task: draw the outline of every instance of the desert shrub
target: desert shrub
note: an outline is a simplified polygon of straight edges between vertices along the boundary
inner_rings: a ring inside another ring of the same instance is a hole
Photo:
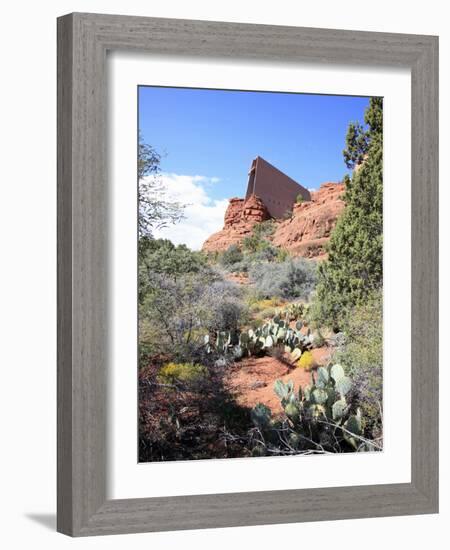
[[[312,352],[310,351],[304,351],[301,356],[297,363],[297,366],[304,369],[308,371],[312,369],[315,365],[315,363]]]
[[[381,365],[371,367],[365,366],[360,367],[353,375],[354,386],[351,391],[350,397],[353,403],[360,408],[364,416],[365,420],[364,432],[367,437],[379,437],[382,433],[383,418],[382,409],[382,382],[383,370]]]
[[[296,203],[299,204],[303,203],[304,201],[304,199],[302,195],[300,194],[298,195],[297,195],[296,199]]]
[[[281,292],[280,283],[283,277],[282,270],[282,266],[285,264],[278,264],[266,262],[252,265],[249,271],[249,276],[254,285],[255,293],[260,298],[269,298],[272,296],[281,296]]]
[[[199,360],[199,354],[203,346],[203,337],[206,332],[220,330],[235,330],[246,318],[247,307],[240,296],[240,290],[235,284],[223,280],[214,272],[208,270],[171,277],[157,273],[148,272],[146,277],[147,292],[140,305],[140,346],[149,354],[169,354],[173,360]]]
[[[323,347],[326,343],[326,341],[321,331],[319,330],[318,330],[314,332],[313,337],[313,346],[314,348],[318,348]]]
[[[198,382],[206,376],[208,371],[204,366],[198,364],[188,363],[175,363],[171,362],[163,366],[160,370],[158,376],[158,380],[160,383],[173,384],[177,382],[181,382],[185,383],[190,382]]]
[[[246,303],[250,308],[260,301],[261,299],[256,291],[251,287],[247,287],[246,289],[245,296],[245,301]]]
[[[294,302],[289,304],[283,309],[282,313],[289,321],[302,319],[305,312],[305,305],[301,302]]]
[[[249,268],[250,264],[249,260],[245,257],[241,261],[237,262],[226,267],[226,271],[233,273],[248,273]]]
[[[278,249],[266,241],[262,241],[259,246],[255,253],[248,258],[249,262],[252,263],[268,262],[277,261],[278,257]]]
[[[286,262],[282,265],[286,266],[285,271],[285,279],[281,282],[280,287],[282,294],[285,298],[291,298],[302,297],[307,298],[313,289],[315,284],[316,276],[316,265],[302,258],[298,258]]]
[[[209,311],[202,301],[205,285],[209,283],[209,278],[204,275],[183,274],[175,278],[151,272],[146,277],[147,292],[140,306],[140,345],[145,346],[150,354],[169,354],[174,359],[182,359],[191,358],[193,352],[198,345],[194,338],[196,329],[206,324],[209,317]]]
[[[256,251],[257,250],[260,243],[260,239],[257,236],[253,235],[249,235],[243,239],[242,244],[244,251],[252,253]]]
[[[139,241],[139,257],[140,265],[144,266],[150,271],[174,276],[187,273],[198,273],[199,271],[207,269],[207,257],[202,252],[190,250],[185,244],[175,245],[170,241],[165,239],[152,239],[144,238]]]
[[[253,234],[261,238],[270,237],[274,232],[276,228],[276,226],[275,222],[271,219],[267,220],[259,223],[254,226],[253,230]]]
[[[254,264],[249,271],[249,275],[254,284],[256,290],[261,297],[269,297],[276,296],[287,299],[302,298],[308,298],[314,287],[316,276],[315,264],[307,260],[300,258],[296,258],[280,263],[268,262],[266,263]]]
[[[284,301],[276,297],[271,298],[257,299],[250,299],[250,311],[253,313],[257,313],[268,309],[272,309],[283,305]]]
[[[363,366],[374,367],[381,365],[383,357],[383,313],[382,294],[380,290],[369,295],[365,303],[354,307],[351,312],[343,328],[345,336],[345,343],[342,349],[339,353],[339,361],[345,364],[348,370],[352,375]]]
[[[367,430],[376,431],[381,429],[382,389],[383,341],[383,326],[382,293],[378,291],[369,296],[365,304],[354,307],[351,312],[344,327],[345,341],[339,348],[335,355],[336,360],[343,364],[355,381],[352,397],[361,409],[367,419]]]
[[[291,257],[288,251],[274,246],[269,242],[264,240],[259,242],[259,244],[255,247],[255,251],[251,251],[244,249],[241,259],[231,264],[224,266],[228,272],[239,273],[248,273],[253,266],[260,263],[266,263],[270,262],[277,263],[282,263],[286,261]]]
[[[270,319],[276,316],[279,311],[279,309],[275,307],[269,307],[267,308],[262,310],[255,315],[254,319],[256,320],[258,319],[263,320]]]
[[[249,315],[248,307],[242,299],[242,292],[236,284],[221,280],[214,282],[204,289],[202,300],[207,304],[210,309],[210,313],[204,326],[210,331],[236,331],[240,326],[248,321]]]
[[[277,251],[276,261],[279,262],[283,262],[287,260],[290,256],[290,254],[288,250],[282,248],[278,248]]]
[[[238,263],[242,261],[243,257],[242,251],[240,249],[236,244],[233,244],[219,256],[219,261],[222,266],[228,268],[233,266]]]
[[[163,239],[156,239],[142,238],[139,242],[139,301],[143,301],[147,293],[153,291],[149,286],[149,281],[153,274],[159,274],[175,278],[182,275],[188,274],[209,273],[213,276],[211,269],[208,265],[206,256],[202,252],[192,251],[185,245],[181,245],[175,246],[171,241]]]
[[[248,253],[254,253],[262,250],[270,246],[270,238],[273,234],[275,230],[276,226],[273,220],[270,219],[259,223],[254,226],[251,234],[243,239],[242,244],[243,249]]]
[[[241,292],[238,286],[225,280],[218,270],[208,265],[206,256],[199,252],[192,251],[183,245],[176,246],[166,240],[141,239],[139,246],[139,310],[140,356],[144,357],[156,354],[161,354],[173,360],[188,360],[193,362],[201,360],[204,333],[215,330],[236,330],[241,321],[245,321],[247,308],[241,297]],[[236,255],[236,250],[231,250],[230,256]]]
[[[324,318],[323,310],[319,301],[317,298],[317,294],[315,290],[311,296],[311,298],[307,312],[305,314],[305,319],[312,328],[317,328],[325,326],[328,326],[337,332],[339,330],[336,324],[328,318]]]

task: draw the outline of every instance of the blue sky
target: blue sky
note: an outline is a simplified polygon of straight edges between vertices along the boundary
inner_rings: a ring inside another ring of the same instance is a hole
[[[244,194],[248,171],[252,159],[258,155],[263,157],[303,185],[309,188],[316,188],[325,181],[339,181],[347,171],[342,156],[347,128],[350,121],[363,121],[364,111],[368,104],[368,98],[341,96],[171,88],[139,87],[139,125],[145,141],[167,156],[162,159],[161,167],[163,171],[180,174],[197,174],[220,178],[221,182],[214,190],[215,199]]]
[[[191,212],[191,217],[205,214],[209,221],[198,220],[197,238],[186,244],[199,249],[199,241],[212,229],[220,229],[228,198],[245,194],[248,172],[252,159],[259,155],[307,188],[316,189],[325,181],[340,181],[347,171],[342,156],[348,124],[352,121],[362,121],[370,98],[361,97],[194,89],[154,87],[139,87],[139,127],[145,142],[151,144],[162,156],[161,167],[168,189],[178,196],[185,190],[186,196],[202,205],[204,211]],[[181,222],[180,227],[167,230],[161,235],[179,243],[186,231],[186,222]],[[206,212],[207,207],[215,210]]]

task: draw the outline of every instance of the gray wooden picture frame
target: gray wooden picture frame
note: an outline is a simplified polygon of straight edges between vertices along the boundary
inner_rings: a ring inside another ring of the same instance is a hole
[[[58,426],[57,531],[75,536],[203,528],[434,513],[438,511],[438,37],[428,36],[289,27],[76,13],[58,18]],[[412,478],[410,483],[118,500],[108,500],[106,461],[108,303],[107,299],[108,193],[106,146],[106,53],[112,49],[163,54],[337,64],[355,64],[411,68],[412,80],[412,385]]]

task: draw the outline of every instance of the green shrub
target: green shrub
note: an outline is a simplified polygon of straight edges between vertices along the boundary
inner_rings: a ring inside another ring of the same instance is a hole
[[[302,318],[305,312],[305,305],[301,302],[294,302],[289,304],[283,309],[283,313],[289,321],[298,320]]]
[[[271,219],[267,220],[259,223],[254,226],[253,230],[253,234],[258,237],[263,238],[271,236],[274,232],[276,228],[276,226],[275,222]]]
[[[250,311],[253,313],[258,313],[265,310],[274,308],[282,306],[285,302],[276,297],[271,298],[257,299],[251,299],[250,304]]]
[[[249,266],[249,262],[245,258],[241,261],[235,263],[227,267],[226,268],[227,271],[231,273],[248,273]]]
[[[352,375],[363,366],[372,367],[381,366],[383,359],[383,313],[382,294],[380,290],[369,295],[365,303],[354,307],[349,315],[343,328],[345,336],[345,343],[341,351],[338,352],[338,360],[344,364]]]
[[[259,241],[255,237],[254,245],[250,244],[246,249],[243,245],[242,259],[238,259],[237,253],[231,263],[225,260],[225,263],[221,262],[221,264],[228,272],[237,273],[248,273],[253,266],[258,264],[271,262],[274,263],[282,263],[286,261],[291,257],[287,250],[273,246],[270,242],[265,240]]]
[[[259,246],[257,250],[253,254],[249,255],[248,260],[250,264],[260,263],[265,261],[270,262],[278,261],[279,252],[278,248],[272,245],[267,241],[261,241]]]
[[[253,253],[257,251],[260,244],[260,238],[254,235],[250,235],[250,236],[245,237],[242,242],[242,246],[245,251],[248,252]]]
[[[273,220],[270,219],[263,222],[258,223],[253,227],[251,235],[244,238],[242,242],[242,246],[245,251],[249,253],[254,253],[262,250],[266,248],[270,245],[270,238],[273,234],[275,230],[276,226]]]
[[[297,195],[296,199],[296,203],[298,204],[302,204],[304,201],[304,199],[302,195],[300,194],[298,195]]]
[[[165,384],[173,384],[177,382],[182,382],[184,383],[201,381],[207,374],[207,369],[201,365],[190,363],[175,363],[171,362],[163,366],[160,370],[158,376],[158,382]]]
[[[335,354],[335,359],[344,365],[354,380],[353,400],[358,404],[367,419],[367,430],[371,432],[380,430],[382,421],[381,415],[382,405],[383,335],[383,322],[382,295],[380,291],[370,295],[365,304],[354,307],[351,312],[344,327],[344,343]]]
[[[147,294],[152,291],[149,287],[149,280],[153,274],[158,274],[175,278],[186,274],[213,273],[207,262],[207,258],[202,252],[192,251],[185,245],[181,245],[175,246],[171,241],[163,239],[152,239],[145,237],[140,239],[138,252],[139,256],[139,300],[141,304]]]
[[[242,261],[243,257],[242,251],[240,249],[236,244],[233,244],[219,256],[219,261],[221,265],[227,268],[231,267],[238,263]]]
[[[288,250],[282,248],[278,248],[277,251],[276,261],[280,263],[281,263],[289,259],[290,258],[290,254]]]
[[[203,346],[203,335],[211,331],[224,330],[235,330],[248,319],[246,305],[242,300],[240,288],[236,284],[223,280],[217,273],[207,270],[175,276],[171,276],[150,272],[146,273],[146,291],[139,308],[139,334],[140,346],[150,354],[163,354],[176,361],[188,360],[196,361]]]
[[[207,268],[208,264],[206,255],[198,251],[192,251],[185,244],[175,245],[169,240],[165,239],[156,239],[142,238],[139,242],[139,264],[152,272],[170,275],[177,275],[189,273],[196,273]]]
[[[256,314],[255,319],[255,320],[260,319],[264,320],[269,319],[271,319],[276,316],[279,310],[275,307],[270,307],[268,308],[263,310]]]
[[[237,331],[241,325],[246,324],[249,320],[249,315],[248,308],[239,296],[235,293],[228,291],[228,295],[218,296],[218,289],[219,285],[216,284],[212,290],[211,301],[211,307],[212,315],[207,325],[207,329],[214,331]]]
[[[313,337],[313,346],[314,348],[318,348],[322,347],[326,345],[326,341],[321,331],[319,330],[318,330],[314,332]]]
[[[258,294],[262,297],[272,297],[277,296],[286,299],[303,298],[307,299],[314,288],[316,277],[316,270],[315,263],[302,258],[294,258],[280,263],[270,262],[265,262],[252,265],[249,271],[249,275]]]

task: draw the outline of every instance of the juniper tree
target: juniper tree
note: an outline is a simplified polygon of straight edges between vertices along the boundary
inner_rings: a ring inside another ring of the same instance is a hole
[[[345,191],[343,198],[346,206],[332,233],[328,247],[328,259],[319,266],[316,300],[314,306],[317,320],[335,327],[339,327],[352,307],[363,302],[366,297],[382,285],[383,221],[383,208],[382,149],[383,145],[382,132],[382,98],[372,98],[365,114],[365,121],[369,128],[365,132],[367,147],[364,159],[351,176],[345,178]]]
[[[352,169],[363,163],[368,153],[369,147],[374,135],[382,133],[382,98],[371,98],[369,106],[365,113],[364,121],[368,128],[366,129],[358,122],[353,122],[349,124],[346,137],[346,147],[343,151],[344,160],[347,167]]]
[[[346,137],[346,147],[343,151],[344,160],[347,167],[352,169],[361,164],[366,156],[368,148],[368,136],[362,125],[359,123],[350,123]]]

